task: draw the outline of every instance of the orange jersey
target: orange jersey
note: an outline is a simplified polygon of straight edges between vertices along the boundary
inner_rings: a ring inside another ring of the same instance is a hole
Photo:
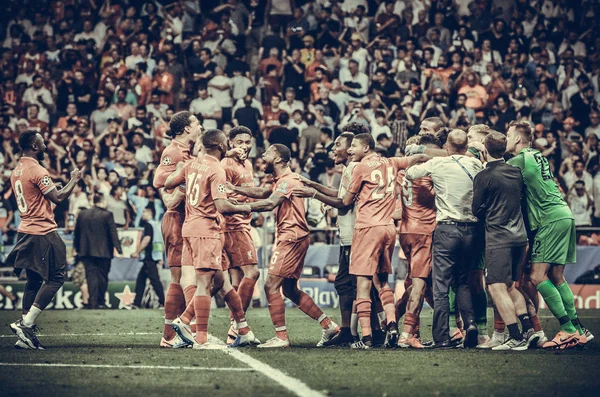
[[[220,238],[222,231],[221,226],[222,218],[215,205],[215,199],[227,199],[226,188],[226,175],[221,163],[214,156],[204,155],[185,163],[182,169],[181,177],[175,181],[178,185],[185,182],[186,190],[185,210],[186,214],[182,230],[182,237],[188,237]]]
[[[45,235],[58,229],[55,221],[51,203],[45,196],[49,192],[56,188],[46,169],[40,165],[38,161],[29,157],[21,157],[17,166],[11,174],[10,180],[15,196],[21,219],[18,232],[33,235]]]
[[[221,162],[226,174],[227,183],[228,182],[235,186],[246,187],[254,187],[253,170],[252,162],[246,160],[242,163],[236,159],[232,158],[224,158]],[[235,214],[233,215],[225,216],[226,226],[226,231],[233,231],[250,230],[250,223],[252,218],[252,214]],[[237,194],[231,194],[228,196],[235,199],[240,203],[245,203],[250,200],[248,197]]]
[[[176,171],[178,163],[188,161],[191,157],[189,146],[181,143],[175,140],[173,140],[162,152],[160,163],[156,169],[153,183],[154,187],[158,189],[164,187],[164,184],[169,175]]]
[[[395,182],[397,174],[400,169],[405,169],[408,165],[408,160],[405,158],[384,158],[375,153],[371,153],[363,158],[356,166],[352,174],[352,180],[348,189],[349,192],[356,195],[356,202],[355,206],[356,214],[356,229],[393,224],[393,215],[395,208]]]
[[[275,183],[272,188],[273,192],[279,193],[285,196],[285,200],[279,207],[276,212],[276,219],[277,241],[296,241],[306,237],[309,233],[308,225],[306,221],[304,199],[292,195],[292,190],[296,187],[303,186],[299,175],[288,169],[284,174],[275,179]]]
[[[402,178],[401,186],[402,208],[402,221],[400,227],[400,233],[425,234],[432,234],[436,226],[436,216],[435,197],[432,180],[428,177],[423,177],[412,181],[406,178]]]

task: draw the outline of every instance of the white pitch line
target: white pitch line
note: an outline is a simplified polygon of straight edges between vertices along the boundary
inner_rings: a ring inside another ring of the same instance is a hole
[[[141,332],[127,332],[123,333],[71,333],[51,334],[47,334],[39,333],[38,336],[43,337],[55,337],[88,336],[138,336],[157,335],[161,335],[161,333]],[[0,339],[1,338],[15,337],[15,334],[5,334],[0,335]]]
[[[252,369],[260,373],[274,381],[291,393],[301,397],[326,397],[323,393],[310,388],[309,386],[300,380],[290,376],[260,361],[237,349],[224,349],[226,354],[247,365]],[[222,344],[223,342],[219,339],[209,335],[209,341]]]
[[[63,367],[86,368],[124,369],[147,369],[170,370],[183,370],[206,371],[228,371],[249,372],[254,370],[250,368],[234,368],[212,367],[176,366],[159,366],[137,365],[117,365],[83,364],[48,363],[0,363],[0,367],[5,366],[41,367]]]

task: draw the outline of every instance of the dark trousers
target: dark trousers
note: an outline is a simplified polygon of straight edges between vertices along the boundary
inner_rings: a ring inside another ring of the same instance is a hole
[[[356,279],[349,272],[351,246],[342,246],[340,249],[339,266],[334,285],[339,297],[340,312],[351,312],[353,303],[356,298]]]
[[[151,259],[143,259],[143,265],[139,272],[136,280],[134,305],[140,307],[146,284],[146,279],[150,279],[151,285],[158,296],[159,303],[164,306],[164,290],[158,273],[157,262]]]
[[[476,231],[476,226],[472,224],[459,224],[455,225],[443,224],[438,224],[435,230],[433,240],[433,255],[432,278],[434,305],[433,330],[432,330],[434,342],[439,343],[450,339],[449,330],[449,317],[450,313],[448,293],[451,287],[456,295],[456,302],[459,307],[462,318],[466,327],[474,320],[473,314],[471,293],[468,284],[468,276],[472,261]]]
[[[106,304],[105,297],[108,285],[108,275],[110,270],[111,262],[111,258],[86,257],[82,257],[82,261],[85,267],[86,273],[86,280],[88,285],[89,295],[89,304],[91,309],[95,309]]]

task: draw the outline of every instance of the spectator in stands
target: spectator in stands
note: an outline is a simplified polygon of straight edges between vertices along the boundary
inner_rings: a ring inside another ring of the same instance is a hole
[[[569,206],[572,210],[576,226],[592,226],[592,217],[594,201],[591,195],[588,191],[583,180],[577,180],[569,190],[567,194],[567,199]]]

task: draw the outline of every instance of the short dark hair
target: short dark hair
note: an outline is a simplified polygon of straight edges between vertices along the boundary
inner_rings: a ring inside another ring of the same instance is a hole
[[[148,206],[144,208],[144,210],[148,210],[152,213],[152,217],[153,219],[156,215],[156,211],[154,207],[152,206]]]
[[[344,139],[348,142],[351,143],[351,142],[355,136],[355,134],[351,132],[343,132],[343,133],[339,135],[339,137]]]
[[[521,136],[523,138],[528,142],[532,142],[533,138],[533,132],[531,126],[528,122],[520,121],[513,121],[509,123],[509,128],[514,127],[515,129]]]
[[[490,133],[485,137],[484,142],[485,147],[489,155],[494,158],[502,158],[506,152],[507,143],[506,136],[503,134],[495,131]]]
[[[425,118],[422,122],[428,122],[434,124],[434,129],[436,133],[440,130],[446,126],[442,119],[438,117],[427,117],[429,118]]]
[[[249,134],[252,138],[252,132],[248,127],[244,126],[237,126],[233,128],[232,128],[229,135],[229,139],[233,140],[236,136],[244,134]]]
[[[371,134],[369,133],[360,133],[362,134],[358,134],[353,138],[362,142],[366,145],[369,146],[370,150],[373,150],[375,147],[375,142]]]
[[[102,193],[95,193],[93,196],[93,204],[96,205],[101,203],[104,202],[104,194]]]
[[[169,126],[170,127],[169,136],[174,137],[183,134],[186,127],[190,125],[190,119],[193,114],[188,111],[182,111],[174,114],[171,118]]]
[[[424,134],[419,136],[418,144],[421,145],[427,145],[429,144],[434,145],[440,148],[441,148],[442,145],[439,139],[435,136],[431,134]]]
[[[382,140],[388,139],[392,139],[385,133],[381,133],[379,134],[378,134],[377,138],[377,142],[384,141]]]
[[[353,135],[366,134],[370,134],[370,130],[369,127],[362,123],[360,122],[354,121],[347,124],[346,125],[342,130],[344,132],[349,132],[355,134]]]
[[[286,146],[282,144],[273,144],[272,147],[276,150],[283,161],[287,163],[290,161],[291,157],[291,153],[290,149]]]
[[[216,129],[210,129],[203,135],[202,140],[203,145],[207,149],[212,149],[216,148],[223,139],[224,135],[223,131]]]
[[[290,118],[288,113],[286,112],[281,112],[279,116],[279,121],[282,127],[288,124]]]
[[[30,150],[32,149],[32,145],[35,138],[38,133],[38,131],[34,130],[27,130],[19,135],[19,146],[23,152],[24,151]]]

